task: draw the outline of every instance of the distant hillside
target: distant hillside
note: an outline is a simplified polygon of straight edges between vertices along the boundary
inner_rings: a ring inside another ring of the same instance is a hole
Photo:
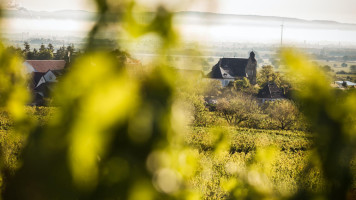
[[[284,23],[300,24],[309,25],[317,25],[319,29],[321,26],[334,26],[346,28],[355,28],[356,24],[352,24],[342,23],[334,21],[316,20],[307,20],[292,18],[273,16],[244,15],[224,14],[213,13],[205,12],[195,12],[186,11],[182,12],[177,12],[176,17],[178,18],[178,22],[187,23],[224,23],[222,24],[231,23],[237,21],[245,20],[253,22],[277,22],[281,24]],[[4,10],[3,12],[5,17],[10,18],[32,18],[36,19],[43,18],[63,19],[84,20],[93,20],[95,16],[94,12],[85,11],[81,10],[68,10],[48,12],[46,11],[34,11],[22,9],[23,10]],[[153,14],[148,12],[142,15],[151,15]],[[182,19],[187,19],[187,21],[182,21]]]
[[[34,11],[28,10],[22,9],[24,10],[4,10],[3,13],[6,18],[16,18],[37,19],[62,19],[83,20],[93,20],[95,16],[95,13],[86,11],[79,10],[75,10],[71,11],[71,10],[56,11],[52,12],[42,11]]]
[[[207,12],[197,12],[187,11],[177,12],[178,15],[187,16],[192,16],[211,17],[215,17],[222,18],[220,17],[229,18],[238,18],[242,19],[259,20],[277,21],[296,22],[314,22],[327,23],[340,24],[344,24],[339,22],[334,21],[318,20],[307,20],[295,18],[282,17],[274,16],[269,16],[251,15],[247,15],[227,14],[223,14]]]
[[[329,35],[334,34],[334,39],[338,33],[331,33],[331,31],[344,31],[347,36],[347,31],[356,32],[356,24],[339,23],[335,21],[313,20],[306,20],[302,19],[273,16],[244,15],[222,14],[203,12],[177,12],[174,18],[174,24],[177,26],[189,27],[185,25],[192,25],[195,27],[214,27],[214,32],[221,32],[220,27],[225,27],[225,32],[229,32],[233,31],[236,32],[239,30],[226,29],[226,27],[237,27],[241,30],[251,30],[250,34],[255,30],[259,29],[262,33],[266,31],[262,28],[271,29],[276,29],[275,36],[280,31],[276,30],[284,23],[286,30],[292,30],[296,32],[301,29],[308,30],[320,30],[323,35],[325,30],[329,30]],[[80,10],[67,10],[50,12],[42,11],[32,11],[24,9],[19,10],[4,10],[4,17],[8,19],[23,19],[44,20],[48,19],[65,20],[70,20],[86,22],[94,22],[96,13]],[[154,13],[150,12],[140,13],[137,19],[141,20],[142,23],[147,22],[154,17]],[[305,33],[306,36],[311,33]],[[323,39],[328,41],[328,38]],[[306,40],[310,40],[307,37]]]
[[[294,27],[309,28],[321,29],[325,28],[330,29],[330,28],[341,29],[351,29],[356,30],[356,24],[342,23],[334,21],[318,20],[307,20],[295,18],[292,18],[273,16],[244,15],[223,14],[204,12],[178,12],[176,15],[181,23],[212,24],[225,24],[237,25],[242,23],[246,24],[247,23],[254,25],[258,24],[263,26],[264,25],[269,25],[273,24],[276,25],[280,25],[284,24],[286,25],[290,25]]]

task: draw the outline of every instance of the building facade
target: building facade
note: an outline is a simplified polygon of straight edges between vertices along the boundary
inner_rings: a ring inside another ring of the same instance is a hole
[[[229,83],[239,79],[243,79],[245,77],[249,80],[252,85],[256,85],[257,71],[257,62],[255,58],[255,53],[251,51],[250,56],[250,57],[246,59],[242,58],[221,58],[217,64],[213,67],[211,72],[207,75],[207,78],[216,79],[220,80],[223,86],[227,86]]]

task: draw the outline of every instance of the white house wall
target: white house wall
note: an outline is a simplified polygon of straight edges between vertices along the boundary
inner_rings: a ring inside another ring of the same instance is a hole
[[[48,71],[44,76],[45,80],[48,82],[56,82],[56,76],[55,75],[52,71]]]
[[[221,83],[223,87],[229,86],[228,85],[229,83],[234,81],[234,79],[218,79]]]
[[[35,68],[30,64],[28,62],[24,62],[23,64],[25,67],[25,73],[29,73],[36,72]]]
[[[44,77],[43,75],[36,86],[37,87],[46,82],[45,78]]]

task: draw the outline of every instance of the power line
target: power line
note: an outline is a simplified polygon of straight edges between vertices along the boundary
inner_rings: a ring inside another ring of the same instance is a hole
[[[281,28],[281,44],[280,44],[282,48],[283,44],[283,35],[284,27],[284,23],[282,23]]]

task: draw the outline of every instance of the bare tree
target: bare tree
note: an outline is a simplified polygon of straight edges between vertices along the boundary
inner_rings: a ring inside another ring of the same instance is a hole
[[[253,119],[253,116],[259,113],[259,108],[257,102],[251,97],[250,96],[239,93],[235,96],[232,96],[219,99],[217,103],[217,110],[222,117],[226,119],[229,124],[239,125],[242,122],[247,121]]]
[[[291,101],[287,100],[278,100],[280,101],[276,101],[269,103],[269,104],[266,110],[266,111],[271,118],[276,124],[277,128],[284,130],[286,130],[290,129],[295,125],[298,120],[299,112],[296,106]]]

